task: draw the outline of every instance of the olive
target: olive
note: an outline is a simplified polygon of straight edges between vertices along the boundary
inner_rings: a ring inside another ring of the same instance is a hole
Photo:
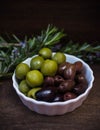
[[[64,94],[63,99],[65,101],[76,98],[77,96],[77,95],[71,92],[68,92]]]
[[[63,101],[63,95],[59,94],[58,94],[54,97],[53,102],[58,102]]]
[[[43,85],[44,87],[53,86],[54,86],[54,78],[49,76],[45,77]]]
[[[52,57],[53,60],[57,62],[57,64],[60,64],[65,62],[66,60],[66,55],[65,57],[64,53],[60,52],[56,52]]]
[[[59,86],[60,83],[64,81],[64,78],[62,76],[58,75],[57,74],[54,78],[54,80],[55,86]]]
[[[74,80],[66,80],[64,81],[59,85],[58,90],[59,92],[64,93],[68,91],[72,90],[72,88],[73,88],[75,84]]]
[[[79,83],[81,84],[77,84],[73,89],[73,92],[77,94],[78,95],[79,95],[85,92],[87,88],[87,85],[83,83]]]
[[[28,93],[27,95],[28,97],[36,99],[35,94],[35,93],[41,89],[41,87],[35,87],[37,88],[32,88]]]
[[[56,74],[58,69],[58,65],[56,61],[50,59],[46,59],[43,63],[41,67],[41,71],[44,76],[55,76],[55,74]]]
[[[63,77],[64,70],[71,64],[69,62],[65,62],[61,64],[58,66],[58,74],[62,75]]]
[[[64,78],[67,79],[74,79],[75,78],[76,70],[76,69],[74,64],[69,65],[71,66],[67,66],[69,67],[65,69],[64,72]]]
[[[19,85],[19,89],[22,93],[26,94],[30,89],[30,88],[26,82],[26,80],[22,80]]]
[[[78,74],[77,74],[75,78],[76,82],[78,83],[82,83],[87,84],[87,81],[85,77],[82,73]]]
[[[44,47],[45,48],[41,48],[39,51],[39,55],[43,57],[44,59],[48,59],[52,57],[52,50],[50,48]]]
[[[78,61],[74,63],[74,64],[76,68],[76,72],[81,72],[83,67],[83,63],[80,61]]]
[[[49,88],[44,88],[38,91],[38,93],[37,91],[35,95],[37,100],[41,101],[52,102],[54,98],[55,94],[56,93],[54,88],[52,87],[47,87]]]

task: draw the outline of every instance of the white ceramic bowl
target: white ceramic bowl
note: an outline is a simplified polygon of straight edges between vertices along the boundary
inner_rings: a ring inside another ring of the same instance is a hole
[[[13,86],[16,92],[22,101],[24,105],[28,107],[29,109],[38,113],[51,116],[56,115],[61,115],[65,113],[73,111],[75,109],[80,106],[87,97],[90,91],[93,86],[94,76],[93,77],[93,72],[87,63],[86,63],[82,60],[72,55],[66,54],[65,54],[67,58],[67,61],[71,63],[73,63],[77,61],[81,61],[83,63],[84,71],[86,78],[88,82],[88,87],[86,91],[82,94],[74,99],[68,100],[69,101],[60,102],[56,102],[50,103],[42,101],[38,101],[34,99],[30,98],[26,96],[22,93],[20,92],[18,88],[18,84],[16,79],[15,76],[15,72],[12,77],[13,82]],[[29,65],[31,58],[29,58],[25,60],[24,63],[27,63]]]

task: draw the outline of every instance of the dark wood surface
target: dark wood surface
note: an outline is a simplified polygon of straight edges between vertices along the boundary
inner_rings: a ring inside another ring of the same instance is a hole
[[[67,130],[100,130],[100,77],[100,66],[98,65],[91,65],[92,70],[93,68],[95,79],[94,84],[92,89],[90,93],[84,103],[78,108],[72,112],[59,116],[47,116],[41,115],[31,111],[25,106],[23,104],[13,88],[11,79],[7,79],[0,82],[0,130],[62,130],[60,129]]]
[[[53,24],[59,28],[63,28],[70,38],[75,41],[79,41],[82,43],[86,41],[91,43],[96,41],[100,41],[100,6],[100,2],[96,0],[89,0],[85,1],[75,0],[77,1],[69,0],[41,0],[43,1],[35,0],[0,0],[0,35],[5,36],[5,32],[9,35],[13,33],[22,38],[25,35],[31,36],[33,34],[39,34],[42,29],[46,28],[48,24]],[[67,113],[61,116],[52,116],[52,117],[41,115],[31,111],[26,107],[24,106],[13,88],[11,79],[0,80],[0,130],[62,130],[60,129],[67,130],[100,130],[100,64],[94,64],[90,66],[94,70],[95,81],[92,89],[88,97],[82,105],[81,107],[70,113]]]

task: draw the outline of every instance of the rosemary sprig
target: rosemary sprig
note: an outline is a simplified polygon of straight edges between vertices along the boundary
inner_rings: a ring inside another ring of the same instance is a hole
[[[62,32],[64,31],[59,31],[58,28],[51,26],[53,25],[48,25],[47,29],[43,31],[42,31],[40,36],[34,37],[27,39],[27,38],[26,36],[23,42],[18,38],[16,37],[18,36],[12,35],[16,42],[17,43],[7,43],[7,41],[1,37],[0,38],[0,77],[2,77],[6,75],[9,75],[9,73],[13,72],[14,69],[17,64],[24,60],[28,57],[30,57],[38,53],[39,50],[43,47],[50,47],[50,48],[54,45],[59,42],[61,38],[65,36],[66,35]]]
[[[100,45],[96,46],[91,46],[93,45],[89,44],[86,42],[80,45],[79,43],[75,43],[71,40],[62,48],[62,52],[63,51],[66,53],[73,54],[74,52],[74,55],[77,55],[82,52],[88,52],[93,53],[99,51],[100,51]]]
[[[2,77],[11,76],[17,64],[21,62],[27,58],[28,57],[30,57],[38,53],[39,50],[43,47],[48,47],[55,51],[61,51],[65,53],[71,54],[83,59],[84,60],[88,62],[96,62],[94,61],[100,62],[100,45],[96,46],[92,46],[91,44],[85,43],[83,44],[75,43],[71,40],[69,40],[64,44],[63,44],[60,42],[62,38],[66,36],[65,32],[64,34],[62,29],[60,32],[59,29],[51,25],[48,25],[47,29],[42,31],[40,35],[35,37],[35,36],[32,37],[28,39],[26,35],[24,39],[25,40],[20,40],[16,35],[12,35],[13,39],[10,40],[10,42],[6,42],[8,41],[1,37],[0,38],[0,77]],[[16,42],[13,42],[14,41]]]

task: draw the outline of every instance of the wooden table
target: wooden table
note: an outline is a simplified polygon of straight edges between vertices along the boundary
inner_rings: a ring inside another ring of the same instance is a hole
[[[38,114],[30,110],[26,107],[23,104],[16,93],[12,85],[12,80],[10,79],[6,79],[1,81],[3,82],[0,82],[0,130],[61,130],[61,129],[65,130],[69,129],[67,130],[99,130],[100,128],[100,77],[100,65],[91,65],[92,70],[93,68],[95,79],[94,84],[92,89],[88,97],[82,105],[83,106],[81,106],[72,112],[59,116],[46,116]]]

